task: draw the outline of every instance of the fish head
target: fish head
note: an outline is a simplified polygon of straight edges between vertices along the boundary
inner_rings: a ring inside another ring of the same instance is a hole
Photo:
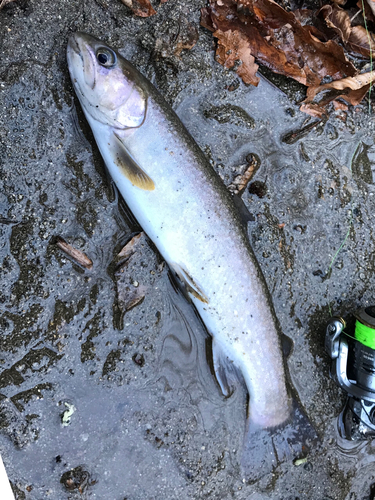
[[[142,85],[142,76],[131,63],[124,58],[115,50],[91,35],[81,32],[77,32],[70,37],[67,48],[67,58],[70,75],[77,94],[86,115],[102,123],[118,129],[136,128],[142,125],[146,117],[147,105],[147,94]]]

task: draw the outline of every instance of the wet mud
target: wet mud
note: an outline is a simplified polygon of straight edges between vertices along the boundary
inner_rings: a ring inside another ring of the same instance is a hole
[[[160,6],[156,15],[147,19],[137,18],[118,0],[40,2],[21,0],[8,4],[0,13],[2,63],[0,73],[0,450],[17,499],[187,499],[198,498],[254,500],[364,500],[374,491],[374,447],[369,441],[349,451],[336,432],[336,419],[345,397],[329,378],[329,361],[324,351],[324,325],[332,312],[348,318],[355,309],[374,303],[373,215],[375,202],[375,121],[366,103],[348,112],[334,111],[325,123],[317,123],[299,110],[302,88],[286,79],[274,79],[277,86],[262,78],[258,87],[248,87],[214,61],[212,34],[199,26],[199,10],[204,4],[194,1],[168,2]],[[70,83],[65,55],[68,36],[76,30],[87,31],[119,48],[164,94],[228,187],[246,168],[250,154],[261,162],[242,198],[251,216],[248,225],[249,238],[267,282],[282,332],[295,343],[287,363],[301,402],[321,439],[305,461],[278,464],[272,473],[251,484],[241,476],[240,460],[245,428],[247,396],[243,386],[225,400],[212,373],[210,339],[194,310],[174,284],[153,247],[144,242],[138,256],[119,271],[117,254],[140,229],[125,209],[106,174],[104,165]],[[90,270],[79,265],[55,245],[59,236],[94,262]],[[188,33],[199,33],[199,40],[192,50],[182,50],[175,38],[183,19],[189,19]],[[145,296],[130,307],[128,300]]]

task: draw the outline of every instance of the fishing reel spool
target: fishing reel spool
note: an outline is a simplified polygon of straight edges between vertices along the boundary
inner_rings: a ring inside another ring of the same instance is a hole
[[[347,325],[342,318],[332,317],[326,325],[325,349],[332,360],[331,371],[331,378],[347,393],[348,397],[346,404],[338,419],[340,435],[349,440],[361,440],[375,436],[375,305],[360,310],[354,315],[356,319],[354,332],[343,332]]]

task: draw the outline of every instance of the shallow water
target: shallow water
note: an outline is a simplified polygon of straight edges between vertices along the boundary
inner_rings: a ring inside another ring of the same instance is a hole
[[[282,92],[263,79],[257,89],[236,84],[237,77],[214,62],[211,35],[201,28],[197,47],[179,57],[162,57],[154,50],[156,41],[185,13],[182,3],[162,5],[156,17],[136,20],[120,2],[35,2],[16,2],[0,12],[2,65],[0,76],[0,166],[0,257],[1,261],[0,366],[0,452],[19,499],[36,500],[43,498],[154,499],[199,498],[357,500],[369,498],[373,478],[373,445],[364,443],[356,453],[344,451],[334,425],[345,398],[328,378],[329,362],[324,352],[324,328],[331,311],[345,316],[373,301],[373,286],[374,120],[367,115],[367,105],[349,112],[345,123],[338,112],[300,137],[292,134],[314,120],[299,112],[296,102],[303,94],[283,81]],[[174,290],[158,256],[147,246],[142,251],[142,263],[126,270],[129,286],[135,281],[146,288],[145,301],[122,316],[117,303],[113,259],[138,228],[124,219],[123,209],[106,176],[101,159],[70,85],[65,59],[67,36],[77,29],[88,31],[123,49],[123,53],[159,87],[228,186],[253,152],[261,164],[243,199],[254,218],[248,225],[249,237],[269,287],[281,328],[295,343],[288,362],[293,382],[309,417],[321,436],[321,444],[300,467],[288,462],[254,484],[244,482],[239,468],[246,413],[246,391],[240,386],[229,399],[222,396],[211,370],[210,340],[190,305]],[[82,270],[55,247],[55,237],[62,236],[94,261],[93,271]],[[198,24],[200,4],[186,3],[192,22]],[[66,403],[75,407],[69,426],[61,426]],[[349,232],[348,238],[331,266],[332,259]],[[66,488],[76,481],[82,491]],[[72,468],[73,483],[66,482]]]

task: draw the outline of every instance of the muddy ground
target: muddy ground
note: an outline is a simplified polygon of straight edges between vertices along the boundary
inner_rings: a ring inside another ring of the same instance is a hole
[[[348,112],[332,112],[328,121],[311,128],[306,134],[292,134],[314,120],[298,110],[304,90],[287,79],[275,79],[276,86],[263,78],[257,88],[248,87],[214,61],[213,35],[199,26],[199,10],[205,2],[168,0],[151,19],[137,18],[118,0],[60,0],[54,1],[18,0],[0,11],[0,166],[0,255],[1,259],[0,316],[0,450],[17,499],[37,500],[94,499],[123,500],[148,499],[355,500],[369,499],[375,477],[373,444],[366,443],[345,451],[334,426],[345,399],[329,377],[329,361],[324,351],[324,329],[331,312],[347,317],[356,309],[374,302],[373,226],[375,165],[374,118],[366,103]],[[103,163],[70,83],[65,55],[68,36],[76,30],[88,31],[118,48],[162,91],[227,185],[245,168],[249,153],[259,157],[260,168],[242,198],[254,219],[248,225],[249,237],[268,284],[281,329],[295,344],[287,364],[300,398],[322,441],[300,465],[288,461],[252,485],[242,478],[240,460],[246,413],[246,390],[240,386],[231,398],[224,399],[212,374],[210,340],[192,308],[170,283],[167,269],[147,242],[123,271],[122,286],[143,288],[145,299],[124,315],[117,298],[114,259],[121,248],[138,230],[107,178]],[[79,267],[55,246],[58,235],[86,253],[94,261],[91,271]],[[176,36],[189,22],[199,30],[199,41],[193,49],[174,55]],[[330,264],[348,234],[344,246]]]

